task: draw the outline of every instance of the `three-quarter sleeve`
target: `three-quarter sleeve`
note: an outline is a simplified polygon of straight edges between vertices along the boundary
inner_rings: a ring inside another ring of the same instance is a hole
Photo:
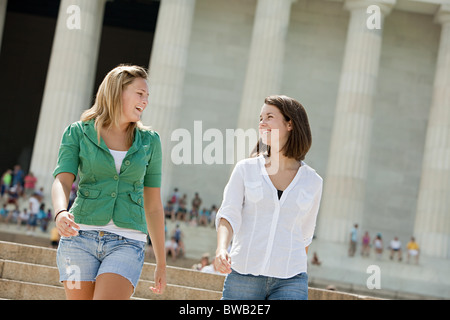
[[[146,173],[144,179],[144,186],[148,187],[161,188],[162,164],[162,153],[160,137],[156,132],[152,132],[152,154],[146,169]]]
[[[58,155],[56,167],[53,172],[53,176],[56,177],[59,173],[66,172],[71,173],[76,177],[78,173],[79,160],[80,142],[80,129],[78,123],[74,123],[66,128],[64,132],[62,137]]]
[[[303,218],[302,229],[302,233],[304,241],[305,247],[309,246],[311,244],[314,234],[316,223],[318,213],[322,194],[323,182],[322,178],[318,177],[316,181],[315,191],[311,208],[307,214]]]
[[[216,218],[216,229],[217,229],[221,218],[223,218],[229,222],[233,230],[233,233],[236,234],[239,230],[241,225],[242,219],[242,210],[244,198],[244,182],[243,175],[241,171],[241,168],[238,163],[235,167],[226,186],[224,190],[222,203],[218,211]]]

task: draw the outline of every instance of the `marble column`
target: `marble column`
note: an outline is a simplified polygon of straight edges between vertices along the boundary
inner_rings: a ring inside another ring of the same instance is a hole
[[[351,228],[355,222],[361,224],[364,208],[365,192],[372,126],[372,107],[376,89],[381,48],[384,17],[389,14],[396,0],[382,1],[371,1],[370,5],[377,5],[380,10],[380,28],[369,28],[367,21],[372,16],[367,13],[368,2],[363,0],[347,0],[344,7],[350,11],[350,19],[348,27],[346,45],[338,92],[331,140],[327,172],[324,178],[324,190],[318,222],[317,236],[325,240],[343,242],[348,240]]]
[[[55,33],[38,124],[34,145],[30,169],[38,179],[37,186],[44,187],[45,194],[49,195],[53,180],[52,173],[55,167],[62,133],[69,124],[80,119],[82,111],[91,107],[93,100],[93,90],[104,10],[106,0],[62,0],[60,5]]]
[[[442,5],[436,15],[436,21],[442,25],[440,42],[435,75],[432,101],[428,123],[422,168],[421,182],[419,192],[414,231],[414,235],[420,247],[423,254],[441,258],[450,258],[450,252],[450,5]]]
[[[264,102],[264,98],[272,94],[280,94],[282,80],[283,64],[285,49],[285,43],[288,30],[292,0],[258,0],[255,16],[247,68],[240,108],[240,112],[237,125],[241,129],[246,130],[251,128],[257,130],[258,126],[260,110]]]
[[[7,1],[9,0],[0,0],[0,49],[1,51],[3,33],[4,25],[5,24],[7,7]]]
[[[149,104],[141,119],[144,124],[150,126],[160,134],[163,152],[163,159],[162,192],[164,199],[170,191],[171,185],[173,165],[171,158],[171,134],[178,127],[179,112],[182,105],[182,98],[192,23],[195,7],[195,0],[161,0],[149,66],[149,83],[150,91]]]

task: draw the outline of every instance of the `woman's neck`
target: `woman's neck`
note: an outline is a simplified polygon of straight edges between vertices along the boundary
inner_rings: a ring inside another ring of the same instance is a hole
[[[118,125],[112,125],[112,126],[108,128],[105,128],[103,129],[107,131],[105,132],[111,133],[117,135],[126,134],[127,130],[129,126],[129,123],[121,123]]]
[[[109,149],[120,151],[127,151],[130,147],[128,140],[127,131],[127,127],[113,126],[109,128],[103,128],[101,135],[105,143]]]
[[[295,159],[286,157],[282,152],[272,152],[271,150],[270,158],[269,156],[266,160],[266,168],[271,171],[274,171],[275,173],[279,171],[294,170],[298,170],[298,169],[301,165],[301,163]]]

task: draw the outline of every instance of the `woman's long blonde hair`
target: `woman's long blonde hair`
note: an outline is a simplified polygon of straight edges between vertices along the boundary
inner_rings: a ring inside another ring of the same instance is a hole
[[[110,129],[113,125],[118,125],[122,114],[122,95],[123,91],[134,79],[139,78],[147,79],[147,73],[145,69],[141,67],[132,65],[120,65],[108,73],[100,85],[96,95],[95,103],[91,108],[82,113],[81,117],[81,121],[87,121],[95,118],[95,127],[98,137],[98,141],[100,144],[100,132],[102,128]],[[135,123],[131,123],[127,129],[127,141],[130,147],[132,145],[134,138],[134,129],[137,127],[143,129],[149,129],[143,125],[141,121]]]

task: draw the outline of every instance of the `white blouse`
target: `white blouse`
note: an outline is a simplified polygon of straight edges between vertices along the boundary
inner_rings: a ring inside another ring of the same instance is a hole
[[[276,190],[267,173],[264,156],[242,160],[237,163],[224,190],[223,201],[216,217],[216,229],[221,218],[227,219],[233,230],[233,240],[230,255],[232,268],[242,274],[262,275],[279,278],[289,278],[307,270],[307,258],[305,248],[311,244],[314,231],[321,198],[323,181],[316,171],[303,162],[288,187],[284,190],[280,199]]]

